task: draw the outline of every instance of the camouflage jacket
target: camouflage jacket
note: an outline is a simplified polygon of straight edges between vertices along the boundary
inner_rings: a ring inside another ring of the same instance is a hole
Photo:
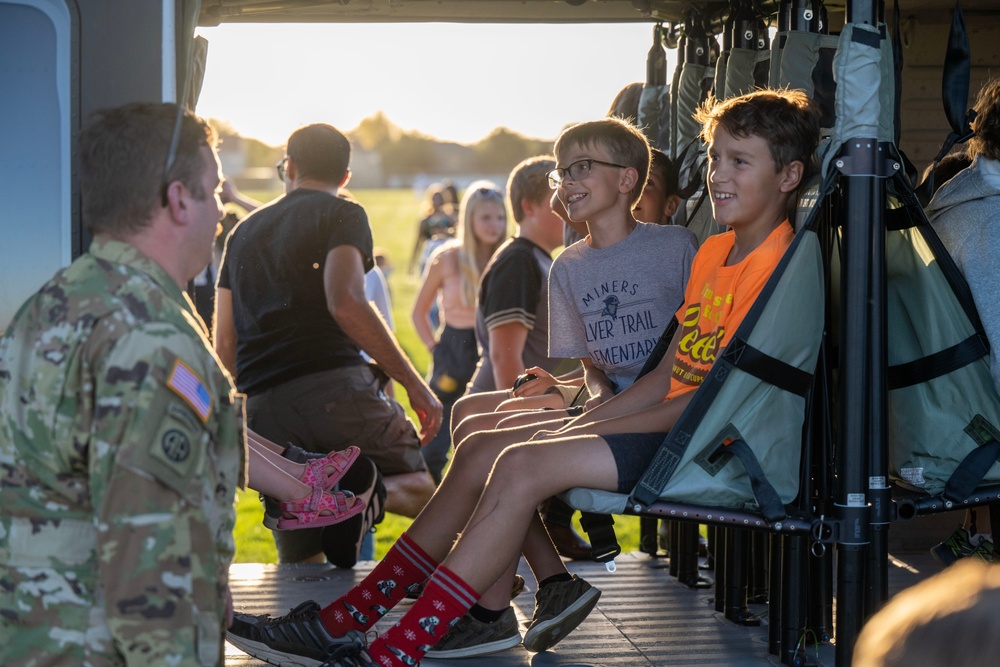
[[[191,302],[160,266],[131,246],[117,241],[95,241],[88,253],[58,273],[20,308],[0,344],[0,637],[0,665],[221,665],[227,572],[233,553],[234,496],[245,475],[242,400],[213,353]]]

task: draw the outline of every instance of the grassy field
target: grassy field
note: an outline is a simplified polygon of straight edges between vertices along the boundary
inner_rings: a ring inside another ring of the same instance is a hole
[[[373,231],[375,245],[384,249],[394,270],[388,275],[397,337],[401,346],[421,372],[425,372],[429,361],[429,355],[417,336],[410,320],[410,310],[419,286],[419,276],[406,272],[415,239],[421,204],[420,198],[410,190],[355,190],[351,192],[366,209]],[[262,526],[262,509],[255,492],[241,493],[238,502],[238,515],[236,529],[236,562],[275,563],[277,558],[271,532]],[[403,530],[409,525],[409,519],[394,515],[386,515],[386,519],[376,529],[376,558],[380,558]],[[636,550],[638,542],[638,519],[631,517],[617,517],[616,525],[619,541],[625,551]],[[276,192],[248,192],[249,195],[265,201],[276,196]],[[397,397],[412,415],[404,392],[397,387]]]

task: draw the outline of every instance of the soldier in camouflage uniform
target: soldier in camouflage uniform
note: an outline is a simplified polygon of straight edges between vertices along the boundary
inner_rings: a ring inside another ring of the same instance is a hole
[[[99,113],[80,137],[83,219],[94,240],[89,252],[60,271],[20,308],[0,344],[0,637],[0,665],[217,665],[223,662],[223,636],[230,610],[227,572],[233,553],[234,493],[245,477],[242,401],[208,344],[203,324],[182,287],[209,263],[217,221],[221,218],[220,172],[213,130],[202,120],[169,104],[135,104]]]

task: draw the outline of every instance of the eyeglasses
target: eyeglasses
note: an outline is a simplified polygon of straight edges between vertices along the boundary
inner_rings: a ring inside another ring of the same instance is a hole
[[[283,157],[275,166],[279,178],[283,183],[286,177],[288,156]]]
[[[590,174],[594,163],[617,168],[628,168],[623,165],[617,164],[595,159],[584,159],[574,162],[565,168],[557,168],[547,173],[550,188],[555,189],[563,182],[568,174],[570,180],[578,181],[587,178]]]
[[[161,205],[167,208],[168,202],[167,191],[170,183],[169,176],[171,170],[176,160],[177,151],[179,143],[184,112],[184,106],[181,104],[177,104],[177,111],[164,167],[161,183]]]

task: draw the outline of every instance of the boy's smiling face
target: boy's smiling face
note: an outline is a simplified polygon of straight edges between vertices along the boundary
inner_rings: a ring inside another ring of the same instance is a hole
[[[558,156],[558,168],[568,169],[574,163],[584,160],[596,160],[590,164],[590,173],[579,180],[573,180],[567,170],[556,191],[571,220],[577,222],[592,222],[606,212],[615,210],[619,197],[622,193],[622,184],[629,169],[603,164],[616,162],[604,149],[596,145],[583,146],[577,145],[569,148],[564,155]],[[627,186],[623,192],[628,192]]]
[[[708,186],[716,222],[737,230],[760,226],[775,226],[785,219],[788,197],[800,183],[802,163],[796,161],[776,171],[767,140],[759,136],[735,137],[720,125],[715,128],[709,150]]]

